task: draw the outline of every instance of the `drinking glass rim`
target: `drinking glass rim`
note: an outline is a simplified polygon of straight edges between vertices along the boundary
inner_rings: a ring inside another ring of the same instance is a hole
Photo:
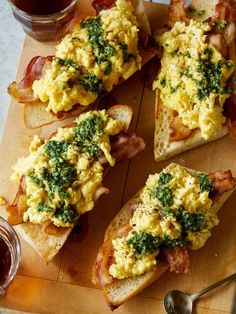
[[[50,14],[41,15],[37,14],[31,14],[24,11],[17,7],[12,1],[13,0],[7,0],[12,8],[14,8],[22,15],[26,18],[30,18],[28,17],[35,18],[39,18],[43,20],[58,18],[58,15],[64,15],[68,9],[70,9],[76,4],[78,0],[72,0],[72,2],[66,7],[63,10]]]
[[[16,232],[12,226],[2,217],[0,215],[0,222],[2,222],[4,226],[10,230],[13,234],[14,238],[16,242],[16,247],[17,257],[16,262],[13,266],[12,262],[11,265],[8,276],[7,277],[5,282],[0,287],[1,289],[5,289],[15,276],[18,270],[20,264],[21,256],[21,247],[19,238]]]

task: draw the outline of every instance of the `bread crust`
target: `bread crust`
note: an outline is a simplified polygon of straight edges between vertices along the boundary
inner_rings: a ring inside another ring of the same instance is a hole
[[[27,103],[24,104],[24,122],[26,127],[30,129],[36,129],[45,125],[47,125],[60,120],[64,120],[73,117],[78,116],[82,112],[90,109],[94,105],[96,105],[103,96],[107,94],[105,91],[95,102],[87,106],[75,105],[71,110],[67,111],[62,111],[57,114],[52,113],[46,111],[47,103],[41,102],[42,101]],[[130,0],[134,8],[134,14],[136,15],[138,22],[140,28],[144,30],[147,34],[151,35],[151,30],[150,25],[145,9],[143,0]],[[148,43],[144,45],[139,43],[138,48],[140,54],[142,58],[142,67],[157,54],[157,49],[152,45]],[[124,82],[124,79],[120,79],[120,80],[116,86]]]
[[[29,222],[24,222],[16,227],[19,233],[38,253],[45,262],[50,262],[58,253],[61,248],[65,243],[71,232],[73,228],[58,228],[58,232],[55,234],[47,234],[44,227],[41,225],[33,224]],[[133,113],[132,109],[126,105],[117,104],[109,108],[107,111],[108,114],[115,119],[118,119],[124,121],[124,126],[123,131],[126,132],[129,128],[131,121]],[[74,124],[70,124],[65,127],[71,127]],[[55,135],[56,131],[52,134]]]
[[[157,88],[156,93],[155,116],[154,146],[154,157],[156,161],[166,160],[180,153],[184,152],[188,150],[202,145],[216,140],[223,137],[229,133],[227,125],[225,125],[216,133],[210,139],[206,140],[202,137],[199,129],[195,129],[187,139],[176,141],[171,142],[169,138],[171,130],[170,126],[171,122],[171,110],[164,106],[160,98],[160,92]],[[217,0],[212,0],[207,2],[206,0],[193,0],[190,5],[197,11],[204,9],[204,13],[202,17],[195,17],[197,21],[202,21],[214,15],[215,7]]]
[[[158,89],[156,92],[156,109],[155,120],[154,143],[154,156],[156,161],[165,160],[178,154],[218,139],[228,134],[228,128],[226,125],[222,127],[222,129],[216,133],[210,139],[206,140],[202,137],[199,129],[195,129],[188,138],[182,140],[170,142],[169,138],[171,130],[170,128],[171,120],[171,110],[163,105],[162,101],[160,99],[160,92]]]
[[[110,308],[113,310],[128,300],[132,297],[138,294],[145,288],[151,284],[155,281],[168,269],[167,265],[159,263],[153,270],[144,274],[140,276],[119,280],[115,279],[112,283],[107,285],[103,287],[103,294],[106,301]],[[114,238],[114,235],[121,226],[127,224],[129,220],[132,216],[132,211],[129,211],[130,207],[140,202],[140,196],[144,188],[142,188],[125,204],[109,225],[105,233],[104,242],[108,241],[108,239]],[[219,198],[212,206],[211,210],[216,214],[233,192],[234,192],[235,188],[230,191],[223,193]],[[185,167],[184,168],[193,175],[201,172]],[[165,168],[167,171],[176,166],[176,163],[171,163]],[[94,272],[92,276],[95,276]]]

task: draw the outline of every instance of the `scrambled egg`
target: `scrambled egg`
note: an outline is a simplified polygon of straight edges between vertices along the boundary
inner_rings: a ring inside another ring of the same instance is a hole
[[[198,22],[191,20],[187,27],[184,22],[177,22],[173,28],[169,31],[160,36],[157,36],[157,40],[163,48],[163,56],[161,60],[161,70],[153,85],[153,89],[160,88],[160,97],[164,106],[177,111],[182,120],[183,124],[187,126],[191,129],[199,128],[204,139],[208,139],[218,131],[221,130],[226,120],[222,113],[225,100],[230,96],[230,91],[227,86],[227,82],[234,70],[234,66],[232,61],[224,59],[219,51],[211,44],[207,43],[207,33],[211,28],[209,24]]]
[[[127,79],[136,71],[141,68],[141,57],[137,48],[138,40],[138,33],[137,20],[133,13],[133,8],[130,2],[123,0],[117,0],[116,7],[106,10],[101,11],[97,17],[87,18],[75,26],[72,34],[67,35],[57,47],[57,50],[52,64],[52,68],[47,70],[45,75],[41,79],[34,82],[33,85],[34,96],[44,102],[48,102],[47,111],[52,111],[56,113],[60,111],[68,111],[76,104],[86,106],[94,102],[103,91],[109,91],[122,79]]]
[[[124,126],[123,121],[113,119],[103,110],[101,111],[92,111],[82,114],[76,120],[74,126],[59,129],[57,133],[48,140],[43,141],[37,136],[34,137],[30,147],[30,154],[26,157],[19,159],[17,163],[14,167],[14,172],[11,179],[20,184],[21,177],[24,177],[26,188],[27,202],[28,208],[24,215],[24,221],[29,221],[36,224],[42,224],[50,219],[56,226],[68,227],[74,225],[80,215],[93,209],[95,194],[98,188],[102,186],[103,172],[103,168],[98,159],[104,156],[112,167],[115,161],[110,152],[110,145],[109,136],[120,133]]]
[[[115,278],[122,279],[139,275],[151,270],[158,263],[157,259],[160,249],[186,245],[193,249],[199,249],[204,245],[207,239],[211,234],[211,229],[218,224],[218,217],[211,211],[212,201],[209,196],[211,188],[211,182],[206,175],[193,175],[183,167],[176,165],[173,167],[168,167],[159,174],[150,175],[140,197],[141,201],[129,222],[131,229],[126,237],[118,238],[112,240],[114,251],[114,262],[110,267],[109,272]]]

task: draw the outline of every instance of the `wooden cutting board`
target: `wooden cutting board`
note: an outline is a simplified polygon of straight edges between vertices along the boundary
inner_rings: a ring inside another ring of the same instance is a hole
[[[0,311],[12,313],[16,311],[35,313],[111,313],[103,299],[101,291],[93,287],[90,280],[91,271],[98,249],[101,244],[106,227],[122,205],[138,190],[143,186],[148,174],[157,172],[167,165],[171,160],[191,168],[209,172],[221,169],[230,169],[236,177],[236,143],[228,137],[222,139],[185,153],[165,162],[155,163],[153,156],[154,111],[155,95],[151,90],[150,76],[157,70],[158,61],[154,60],[113,92],[118,102],[132,105],[134,112],[134,116],[131,129],[144,138],[147,145],[146,150],[130,162],[126,161],[118,165],[107,174],[104,185],[110,188],[110,194],[102,199],[93,211],[83,217],[83,230],[78,236],[71,236],[58,256],[48,265],[43,262],[32,248],[21,239],[22,251],[22,258],[20,267],[17,275],[7,290],[6,296],[0,299]],[[236,241],[235,234],[236,212],[235,204],[236,198],[235,193],[226,204],[219,214],[220,223],[213,232],[205,247],[198,251],[192,252],[190,259],[191,266],[189,272],[185,275],[166,272],[158,281],[121,307],[115,312],[125,314],[132,313],[141,314],[164,313],[162,302],[164,294],[171,289],[179,289],[191,293],[195,292],[227,275],[233,273],[236,269]],[[14,198],[16,187],[8,178],[12,172],[11,168],[19,157],[27,155],[28,147],[33,135],[49,133],[52,127],[46,127],[36,130],[25,129],[23,122],[23,107],[12,101],[0,150],[0,195],[5,197],[10,203]],[[235,289],[235,283],[230,283],[201,299],[196,305],[196,313],[214,314],[231,312]],[[53,45],[39,43],[27,37],[24,46],[19,68],[17,79],[21,79],[25,67],[31,58],[36,55],[47,55],[53,52]],[[154,30],[164,23],[167,6],[148,4],[147,9]],[[91,12],[90,1],[79,0],[79,11],[82,18]],[[1,216],[6,216],[3,206],[0,210]]]

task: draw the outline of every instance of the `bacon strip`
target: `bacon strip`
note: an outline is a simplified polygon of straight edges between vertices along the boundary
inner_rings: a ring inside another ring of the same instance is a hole
[[[110,240],[104,243],[103,244],[99,250],[94,268],[93,269],[92,281],[94,285],[103,287],[104,286],[110,283],[114,280],[112,276],[110,275],[109,270],[110,267],[114,261],[114,252],[112,244],[112,239],[110,239]],[[116,238],[126,237],[131,229],[131,225],[127,224],[125,225],[124,225],[120,228],[112,235],[113,239]]]
[[[213,173],[209,174],[209,177],[213,182],[214,189],[211,197],[215,202],[219,197],[219,196],[226,192],[231,190],[235,187],[236,183],[236,179],[235,178],[234,179],[230,170],[226,171],[225,171],[220,170]]]
[[[172,118],[171,122],[170,127],[171,130],[169,140],[170,138],[170,142],[179,141],[189,138],[190,135],[192,134],[193,130],[186,126],[182,123],[182,119],[179,117],[177,112],[176,111],[172,111]]]
[[[178,21],[182,21],[188,23],[190,21],[187,15],[186,9],[184,8],[185,0],[171,0],[169,7],[168,14],[168,21],[167,23],[168,27],[172,28],[175,24]]]
[[[92,5],[95,10],[96,10],[96,14],[98,15],[100,11],[110,9],[110,8],[115,6],[116,2],[116,0],[94,0],[93,2],[92,0]]]
[[[117,160],[115,161],[120,161],[132,158],[145,149],[145,144],[142,138],[137,136],[138,135],[134,134],[131,136],[123,133],[119,133],[121,134],[114,136],[111,140],[111,148],[112,146],[111,152],[112,156]]]
[[[228,23],[235,23],[236,19],[236,5],[235,0],[219,0],[215,8],[215,15],[214,20],[217,21],[225,21]]]
[[[171,249],[167,249],[163,251],[164,254],[169,265],[170,269],[171,272],[180,273],[186,273],[189,271],[189,267],[190,265],[187,247],[178,247]]]
[[[31,60],[26,69],[24,78],[18,83],[14,82],[8,86],[8,93],[21,103],[26,103],[35,102],[36,100],[34,97],[32,89],[32,85],[34,81],[40,79],[44,73],[45,69],[49,67],[51,64],[53,56],[42,57],[40,56],[36,56]]]

